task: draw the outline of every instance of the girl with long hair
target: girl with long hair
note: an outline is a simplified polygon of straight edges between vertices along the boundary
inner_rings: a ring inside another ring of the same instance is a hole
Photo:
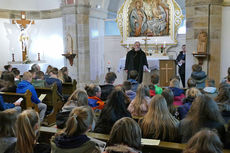
[[[109,134],[114,123],[118,120],[123,117],[131,117],[130,113],[127,111],[126,106],[126,97],[124,92],[119,88],[115,88],[110,95],[107,100],[107,102],[104,109],[102,111],[96,124],[95,130],[94,132],[100,133]]]
[[[167,103],[167,107],[168,107],[170,113],[174,116],[176,116],[176,108],[173,104],[174,100],[174,96],[172,90],[171,90],[167,88],[165,88],[161,94],[165,99]]]
[[[215,132],[207,129],[203,129],[195,134],[188,142],[185,149],[184,149],[183,153],[222,153],[223,149],[223,145],[218,136]]]
[[[143,116],[147,113],[150,101],[151,100],[149,96],[150,96],[149,92],[149,88],[146,86],[142,84],[141,83],[138,87],[136,97],[132,101],[128,107],[128,111],[133,115],[131,116]]]
[[[69,98],[67,102],[62,108],[62,111],[57,114],[56,118],[56,122],[57,128],[62,129],[65,127],[65,124],[68,118],[71,111],[76,107],[84,106],[88,106],[88,98],[87,94],[84,90],[78,89],[76,90],[75,90]]]
[[[89,106],[80,106],[82,107],[77,107],[72,110],[66,124],[66,128],[62,131],[51,138],[51,147],[52,153],[61,153],[65,152],[72,153],[87,153],[91,152],[96,153],[100,153],[100,151],[95,142],[91,141],[86,135],[86,131],[87,132],[91,129],[94,119],[94,114],[92,110]]]
[[[72,78],[68,75],[68,68],[67,67],[63,67],[60,69],[62,73],[63,74],[64,82],[72,82]]]
[[[222,141],[223,142],[224,142],[225,132],[224,121],[219,110],[217,105],[215,101],[208,96],[206,95],[199,95],[201,96],[196,97],[192,104],[192,105],[186,117],[182,120],[181,121],[179,125],[179,132],[182,142],[186,142],[197,132],[201,129],[203,128],[216,129]]]
[[[151,100],[149,110],[147,113],[144,117],[144,118],[139,121],[139,124],[142,130],[142,134],[144,138],[159,139],[165,141],[173,141],[177,140],[177,136],[178,136],[177,132],[178,120],[169,112],[165,98],[161,95],[155,95]]]
[[[37,144],[37,140],[39,135],[40,121],[39,116],[37,112],[33,110],[25,110],[18,116],[16,124],[16,128],[17,142],[13,144],[9,147],[5,153],[49,153],[50,151],[50,147],[49,145],[41,144]]]
[[[141,147],[141,130],[138,124],[133,119],[126,117],[123,118],[119,120],[114,124],[110,133],[110,137],[107,143],[107,148],[106,148],[104,153],[115,153],[113,152],[120,153],[140,153]]]
[[[12,144],[16,142],[17,138],[16,140],[15,125],[15,124],[17,117],[17,111],[14,109],[8,109],[0,113],[0,122],[1,120],[0,129],[0,153],[4,153],[7,148]]]

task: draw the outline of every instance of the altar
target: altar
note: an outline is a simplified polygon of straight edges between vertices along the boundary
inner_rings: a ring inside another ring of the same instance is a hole
[[[160,77],[159,83],[161,87],[165,86],[169,86],[170,78],[174,77],[176,74],[176,67],[175,60],[171,59],[167,56],[155,57],[151,56],[147,56],[148,67],[150,71],[151,72],[144,72],[143,75],[143,84],[148,85],[152,84],[151,83],[151,75],[154,75],[152,74],[157,73]],[[126,80],[127,78],[127,74],[124,74],[122,70],[124,70],[126,57],[122,57],[124,58],[120,58],[118,69],[118,72],[122,72],[123,74],[123,80]]]
[[[34,61],[28,64],[24,64],[21,62],[8,62],[8,64],[12,65],[13,68],[17,68],[20,72],[20,75],[23,75],[23,73],[30,70],[32,65],[34,64],[38,64],[40,67],[42,72],[43,71],[45,73],[47,68],[49,64],[44,61]]]

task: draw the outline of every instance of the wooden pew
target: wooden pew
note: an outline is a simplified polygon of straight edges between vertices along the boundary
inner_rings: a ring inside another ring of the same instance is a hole
[[[142,138],[141,140],[142,146],[142,152],[145,153],[181,153],[185,147],[187,145],[185,144],[171,142],[159,141],[161,142],[157,145],[154,145],[154,143],[156,143],[160,140],[150,139],[146,139]],[[50,139],[55,133],[59,132],[57,128],[53,127],[41,127],[40,130],[40,135],[39,142],[43,142],[50,143]],[[103,141],[107,142],[109,138],[109,135],[101,134],[100,133],[86,132],[87,136]],[[230,150],[224,150],[223,153],[230,153]]]
[[[38,97],[39,96],[42,94],[46,94],[46,96],[42,102],[46,104],[47,106],[47,110],[51,110],[51,113],[45,116],[44,121],[44,123],[47,123],[47,126],[51,126],[55,124],[56,120],[56,115],[61,109],[64,104],[62,101],[62,100],[61,96],[58,95],[57,90],[57,86],[58,85],[54,84],[50,87],[44,88],[36,87],[35,89],[37,93]]]
[[[22,94],[20,93],[4,92],[0,92],[0,93],[2,96],[5,102],[12,103],[13,103],[20,98],[23,98],[23,101],[22,101],[20,106],[22,107],[22,110],[28,109],[32,109],[30,108],[37,110],[35,111],[39,112],[37,104],[33,103],[31,100],[32,93],[28,90],[27,89],[26,93]]]
[[[71,82],[72,83],[68,82],[62,83],[62,94],[65,95],[69,96],[75,91],[77,87],[76,88],[77,82],[75,79]]]

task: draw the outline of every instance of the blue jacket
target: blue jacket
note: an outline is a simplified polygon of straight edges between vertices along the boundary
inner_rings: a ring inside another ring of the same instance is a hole
[[[184,94],[184,90],[176,87],[170,87],[170,88],[172,91],[174,95],[174,97],[177,96],[181,96],[179,95]]]
[[[132,85],[131,90],[135,92],[136,92],[139,84],[136,80],[132,79],[128,79],[128,81],[130,81]]]
[[[32,93],[31,100],[33,103],[37,104],[41,102],[38,98],[36,91],[33,85],[29,82],[25,80],[21,81],[18,85],[17,90],[16,88],[16,93],[24,93],[28,90]]]
[[[51,84],[56,83],[57,84],[57,88],[58,92],[62,95],[62,83],[59,79],[55,78],[50,78],[52,77],[46,79],[46,83],[49,85],[53,85]]]
[[[10,103],[5,103],[2,96],[0,94],[0,111],[3,111],[7,109],[13,108],[16,106],[14,104]]]

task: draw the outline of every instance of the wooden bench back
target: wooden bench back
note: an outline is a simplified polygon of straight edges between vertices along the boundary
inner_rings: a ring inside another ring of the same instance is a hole
[[[57,92],[57,85],[55,83],[50,87],[44,87],[46,88],[37,87],[35,88],[37,93],[38,97],[42,94],[46,94],[46,96],[42,102],[46,104],[48,106],[54,107],[52,106],[57,102],[60,97]]]
[[[69,96],[75,91],[77,87],[76,88],[77,84],[77,81],[74,79],[71,83],[69,82],[62,83],[62,94],[64,95],[68,95]]]
[[[146,139],[142,138],[141,140],[142,146],[142,152],[145,153],[181,153],[186,146],[186,144],[177,143],[171,142],[160,141],[159,145],[153,145],[152,143],[158,140],[153,139]],[[56,133],[58,132],[58,129],[53,127],[48,127],[50,128],[45,127],[41,127],[40,132],[40,139],[39,137],[40,142],[44,142],[44,141],[49,143],[50,138]],[[86,135],[93,138],[103,141],[107,142],[108,141],[110,136],[108,135],[97,133],[91,132],[87,132]],[[223,153],[230,153],[230,150],[224,150]]]
[[[4,92],[0,92],[0,93],[3,97],[4,101],[9,103],[13,103],[20,98],[23,98],[23,101],[21,103],[22,110],[29,109],[31,108],[36,110],[38,113],[38,108],[37,104],[33,103],[31,100],[32,93],[28,90],[27,89],[26,93],[23,94],[21,93]]]

